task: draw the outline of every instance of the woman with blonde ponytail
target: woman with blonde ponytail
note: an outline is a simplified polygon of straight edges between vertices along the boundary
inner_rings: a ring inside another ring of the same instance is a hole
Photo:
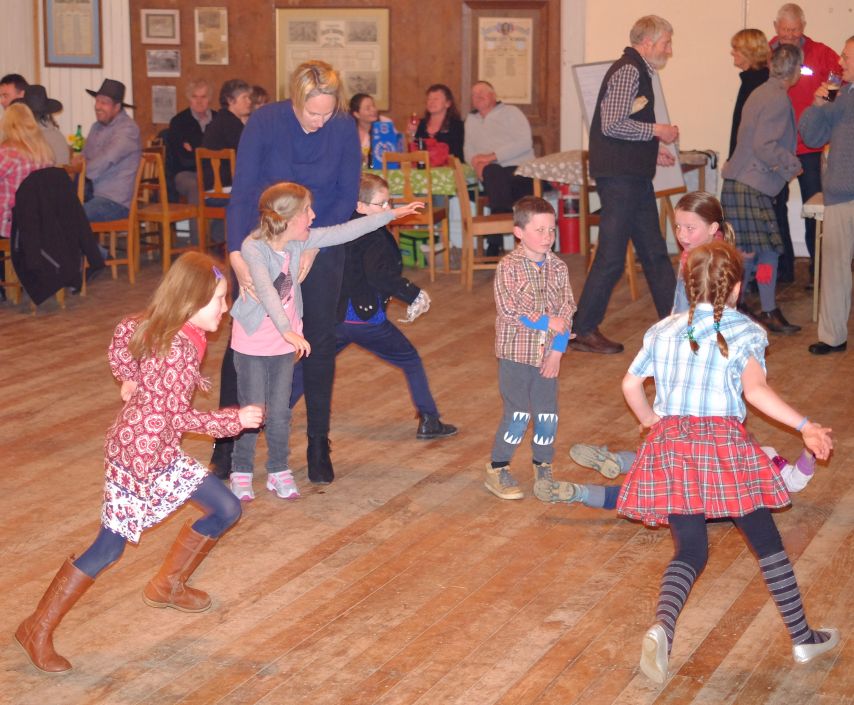
[[[253,283],[252,293],[241,282],[240,293],[231,310],[233,321],[231,344],[237,376],[237,400],[252,399],[252,403],[266,408],[265,432],[268,449],[266,488],[282,499],[297,499],[299,493],[289,465],[290,401],[294,362],[301,357],[310,355],[312,347],[303,335],[303,302],[299,278],[301,255],[307,249],[328,247],[348,242],[385,225],[395,219],[416,213],[424,204],[415,202],[339,225],[310,229],[315,217],[310,190],[296,183],[282,182],[269,187],[261,195],[258,205],[258,225],[243,242],[240,253]],[[241,501],[254,500],[252,484],[257,431],[246,431],[234,441],[230,481],[232,491]]]
[[[812,629],[807,623],[795,575],[770,510],[787,506],[791,500],[782,478],[744,426],[746,400],[769,417],[800,432],[805,445],[820,459],[828,458],[832,447],[831,430],[812,422],[781,399],[766,383],[764,353],[768,340],[764,330],[736,309],[743,272],[740,254],[731,244],[716,241],[693,249],[685,264],[685,280],[689,301],[689,312],[665,318],[646,332],[643,345],[623,381],[624,396],[642,426],[650,429],[626,478],[617,503],[617,512],[650,525],[669,525],[676,551],[662,578],[655,621],[643,638],[640,669],[656,683],[665,683],[676,623],[693,584],[708,560],[707,518],[728,518],[739,528],[759,562],[760,570],[791,639],[793,659],[803,664],[837,646],[840,634],[833,628]],[[651,407],[643,390],[644,378],[651,376],[656,380],[656,399]]]

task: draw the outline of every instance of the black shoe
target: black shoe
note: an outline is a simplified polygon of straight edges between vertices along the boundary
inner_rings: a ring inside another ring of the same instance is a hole
[[[573,350],[583,352],[589,352],[603,354],[615,354],[623,352],[624,346],[620,343],[608,339],[596,328],[592,332],[585,334],[577,334],[576,337],[569,341],[569,347]]]
[[[106,266],[102,264],[101,266],[97,267],[88,267],[86,270],[85,279],[87,284],[91,282],[105,270]]]
[[[786,335],[791,335],[801,330],[801,327],[790,323],[786,320],[779,308],[776,308],[769,312],[762,312],[759,316],[759,322],[766,327],[769,331]]]
[[[830,345],[819,341],[809,346],[808,351],[815,355],[825,355],[830,353],[847,351],[847,341],[835,346]]]
[[[224,480],[229,478],[231,473],[231,463],[234,440],[230,438],[222,438],[215,441],[214,448],[209,465],[210,472],[217,477]]]
[[[309,436],[307,450],[308,474],[308,479],[312,484],[325,485],[331,484],[334,479],[334,471],[330,457],[331,444],[327,436],[321,436],[313,437]]]
[[[456,426],[442,423],[438,416],[426,414],[420,414],[420,420],[416,434],[416,439],[431,439],[442,438],[454,435],[459,431]]]

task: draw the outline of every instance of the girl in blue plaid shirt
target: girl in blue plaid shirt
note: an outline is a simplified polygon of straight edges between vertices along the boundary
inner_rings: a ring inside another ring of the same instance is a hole
[[[764,353],[768,338],[764,330],[736,309],[743,269],[739,252],[726,242],[713,242],[693,250],[684,269],[690,310],[659,322],[646,332],[643,345],[623,381],[624,397],[642,425],[651,428],[621,490],[617,508],[622,515],[653,525],[669,525],[676,550],[662,578],[655,623],[644,635],[640,665],[644,673],[659,684],[665,682],[675,625],[695,580],[705,566],[708,554],[707,518],[729,518],[735,523],[758,558],[761,571],[791,637],[795,662],[804,663],[835,647],[840,637],[836,629],[811,629],[806,620],[795,576],[770,510],[789,505],[789,496],[780,475],[773,469],[768,458],[744,429],[745,399],[768,416],[800,431],[805,445],[819,458],[826,459],[832,448],[830,430],[808,420],[783,401],[766,383]],[[655,378],[657,396],[651,407],[643,390],[644,378]]]

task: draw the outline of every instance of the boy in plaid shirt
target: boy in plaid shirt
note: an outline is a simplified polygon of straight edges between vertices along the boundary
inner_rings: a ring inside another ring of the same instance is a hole
[[[520,444],[532,417],[534,424],[532,443],[534,466],[535,494],[547,494],[558,485],[552,481],[551,472],[558,418],[557,383],[561,360],[569,339],[572,317],[576,309],[566,265],[551,252],[555,237],[555,213],[551,205],[541,198],[526,196],[514,204],[514,233],[520,245],[498,263],[494,284],[496,308],[496,355],[499,360],[499,386],[504,405],[503,416],[494,440],[491,463],[486,466],[485,487],[501,499],[520,499],[525,495],[509,471],[509,463],[516,448]]]

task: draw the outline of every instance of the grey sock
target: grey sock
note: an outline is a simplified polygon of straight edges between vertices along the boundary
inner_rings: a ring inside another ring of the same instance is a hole
[[[579,500],[586,506],[594,508],[604,508],[606,496],[605,491],[605,487],[601,485],[594,485],[580,485],[582,492]]]

